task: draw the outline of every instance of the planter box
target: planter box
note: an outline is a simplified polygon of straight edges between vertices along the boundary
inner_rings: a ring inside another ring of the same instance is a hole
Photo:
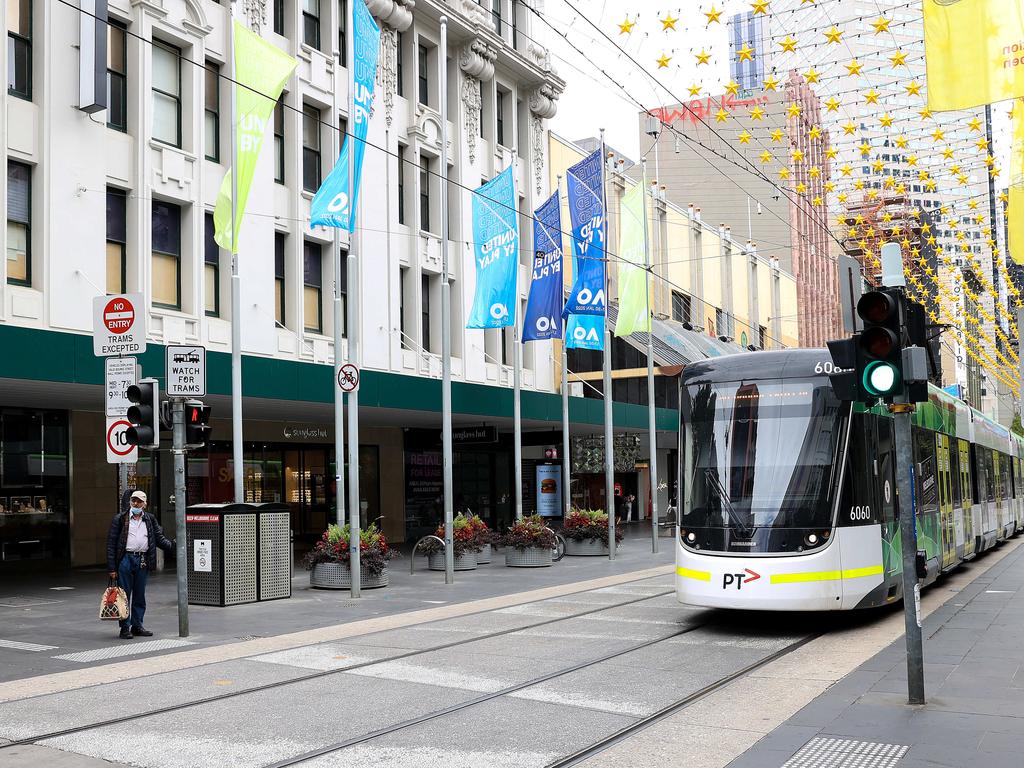
[[[565,554],[568,556],[608,556],[608,551],[607,542],[595,539],[586,539],[578,541],[567,538],[565,540]]]
[[[544,567],[552,565],[552,551],[548,549],[532,547],[528,549],[522,550],[511,547],[505,547],[506,559],[506,566],[513,567]]]
[[[492,548],[490,544],[486,544],[480,552],[476,553],[476,560],[477,564],[490,564],[492,557]]]
[[[311,588],[330,589],[351,589],[351,572],[349,566],[338,563],[321,563],[315,565],[310,573],[310,584]],[[361,588],[369,589],[385,587],[389,584],[389,574],[386,566],[379,576],[371,576],[365,568],[361,568]]]
[[[477,567],[477,562],[476,553],[472,552],[468,552],[461,556],[454,558],[454,570],[459,571],[472,570]],[[444,552],[435,552],[428,555],[428,566],[429,570],[438,571],[445,571],[445,557]]]

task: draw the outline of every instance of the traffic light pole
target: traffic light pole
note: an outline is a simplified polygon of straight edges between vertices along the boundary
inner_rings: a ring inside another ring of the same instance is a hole
[[[172,450],[174,465],[175,533],[176,549],[176,567],[179,637],[189,637],[187,569],[186,499],[185,470],[186,461],[185,457],[186,431],[184,402],[182,398],[172,398],[172,423],[173,429]]]
[[[908,683],[908,704],[925,704],[923,653],[920,608],[920,587],[917,575],[917,552],[916,513],[912,487],[913,477],[913,465],[911,423],[912,404],[898,403],[890,406],[895,421],[896,471],[900,527],[902,548],[903,586]]]

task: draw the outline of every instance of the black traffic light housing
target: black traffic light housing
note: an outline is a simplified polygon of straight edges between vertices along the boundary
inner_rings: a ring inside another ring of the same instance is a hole
[[[902,353],[904,343],[903,322],[906,300],[899,288],[882,288],[864,293],[857,304],[857,312],[863,323],[863,330],[855,337],[857,341],[857,375],[858,399],[864,402],[876,402],[879,398],[891,404],[896,396],[904,394],[904,383]]]
[[[127,411],[126,417],[131,425],[124,433],[129,444],[152,450],[159,449],[160,435],[158,419],[159,411],[159,384],[156,378],[141,379],[137,384],[129,386],[126,393],[128,399],[132,404]]]
[[[209,434],[212,428],[209,424],[212,408],[203,404],[200,400],[186,400],[184,404],[185,430],[185,448],[200,448],[207,442]]]

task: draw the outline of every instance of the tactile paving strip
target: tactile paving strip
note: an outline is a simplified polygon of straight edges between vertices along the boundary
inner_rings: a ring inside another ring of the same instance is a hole
[[[39,652],[58,649],[58,646],[45,645],[8,640],[0,639],[0,648],[4,648],[34,652]]]
[[[909,746],[832,738],[815,737],[806,744],[784,764],[781,768],[896,768],[898,761],[909,751]]]
[[[100,661],[112,658],[145,654],[145,653],[194,645],[191,641],[177,639],[162,639],[158,640],[126,643],[120,645],[80,652],[57,655],[52,658],[75,662],[89,662]]]

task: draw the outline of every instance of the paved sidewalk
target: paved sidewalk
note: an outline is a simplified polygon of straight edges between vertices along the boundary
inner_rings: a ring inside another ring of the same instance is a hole
[[[1024,762],[1024,547],[1017,548],[924,621],[926,706],[907,706],[905,643],[903,636],[824,692],[730,764],[731,768],[1020,768]],[[943,580],[931,588],[943,590]]]

